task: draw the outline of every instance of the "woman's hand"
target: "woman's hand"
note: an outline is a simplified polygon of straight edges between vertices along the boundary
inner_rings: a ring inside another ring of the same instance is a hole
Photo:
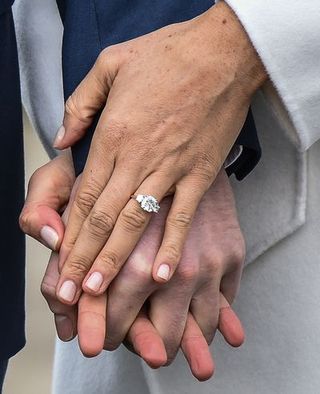
[[[61,214],[68,203],[75,180],[74,168],[70,152],[66,151],[54,159],[34,172],[29,181],[26,201],[20,216],[20,226],[23,232],[36,239],[54,251],[59,251],[64,234],[64,226],[61,219]]]
[[[239,287],[245,253],[245,245],[238,221],[232,191],[225,172],[221,171],[212,185],[201,201],[193,221],[182,255],[180,263],[170,282],[164,285],[152,280],[152,264],[161,244],[163,230],[172,199],[168,197],[163,202],[162,212],[152,218],[145,233],[117,276],[112,282],[108,290],[107,326],[105,346],[106,350],[115,350],[124,340],[128,331],[146,301],[148,305],[148,314],[152,323],[164,342],[169,362],[173,360],[180,345],[188,316],[190,310],[207,342],[211,343],[218,325],[222,296],[232,303]]]
[[[234,346],[241,345],[244,335],[240,322],[223,295],[217,296],[206,305],[202,303],[200,293],[199,304],[193,311],[193,316],[189,313],[187,319],[183,313],[182,319],[186,321],[186,326],[182,336],[181,329],[172,336],[164,330],[165,318],[176,320],[175,310],[159,310],[159,316],[152,322],[143,307],[136,317],[124,310],[117,302],[115,290],[130,282],[133,287],[141,284],[142,277],[136,269],[139,262],[145,262],[158,251],[162,231],[159,220],[164,224],[165,220],[165,211],[158,217],[154,218],[129,261],[124,275],[117,278],[118,282],[112,291],[110,318],[116,318],[114,322],[109,321],[107,329],[116,330],[116,325],[119,324],[120,337],[126,338],[126,343],[152,367],[159,367],[173,359],[176,349],[180,344],[194,375],[201,380],[209,378],[213,370],[213,364],[207,344],[212,338],[217,324],[226,341]],[[106,294],[96,297],[85,294],[81,297],[79,305],[80,311],[78,315],[78,305],[65,305],[57,299],[55,289],[59,278],[58,263],[58,256],[55,252],[51,258],[42,283],[42,292],[54,314],[57,332],[61,340],[67,341],[75,337],[79,328],[80,345],[85,355],[90,356],[98,354],[104,347],[108,349],[116,347],[119,336],[115,337],[110,331],[110,335],[115,338],[113,344],[106,333],[105,319],[106,315]],[[40,235],[42,227],[49,224],[56,234],[60,234],[51,248],[56,251],[63,237],[64,225],[60,215],[68,202],[74,177],[72,162],[68,155],[63,155],[37,170],[30,181],[27,200],[21,216],[21,222],[30,235],[46,244],[51,244],[47,240],[43,240]],[[219,237],[218,233],[209,235],[210,224],[223,228],[217,223],[226,221],[223,216],[233,212],[231,203],[231,211],[222,207],[223,194],[229,190],[220,187],[221,197],[212,194],[204,203],[209,208],[217,206],[216,214],[225,210],[219,222],[215,216],[206,216],[211,213],[202,207],[202,221],[203,236],[199,245],[196,237],[188,250],[194,250],[200,256],[200,250],[206,251],[208,258],[215,254],[214,265],[217,271],[222,273],[221,261],[217,253],[227,240],[222,237],[215,250],[211,248]],[[228,274],[223,275],[222,288],[230,302],[237,290],[241,269],[241,256],[238,255],[235,264],[240,272],[228,278]],[[224,225],[223,232],[229,228],[225,235],[230,237],[230,243],[237,242],[239,252],[243,253],[242,237],[231,236],[238,231],[237,220],[229,222],[230,226]],[[211,324],[210,332],[205,336],[200,332],[206,320]],[[209,279],[204,278],[200,281],[201,276],[192,278],[188,275],[191,282],[205,285]],[[220,310],[218,323],[212,319],[212,311]],[[203,298],[210,291],[210,286],[203,286]],[[127,328],[132,317],[134,321],[128,333],[124,332]],[[132,298],[125,299],[127,305],[132,306]],[[157,305],[152,306],[153,314],[157,315]],[[199,232],[195,229],[190,235],[191,239]],[[150,285],[146,283],[146,297],[150,289]],[[194,319],[202,315],[199,325]],[[142,302],[143,298],[137,299],[138,305]],[[215,198],[215,203],[211,205],[211,198]],[[188,289],[186,299],[191,298]],[[181,293],[188,287],[184,281],[184,289]],[[73,190],[73,195],[76,191],[77,183]],[[161,337],[156,327],[158,327],[163,337]],[[221,181],[227,179],[221,176]],[[201,313],[201,303],[204,309]],[[185,301],[180,297],[184,306]],[[65,214],[69,213],[67,208]]]
[[[154,195],[160,202],[167,193],[174,193],[174,199],[168,215],[161,245],[154,261],[149,262],[154,265],[152,274],[155,281],[166,282],[172,277],[181,257],[184,244],[199,202],[216,177],[245,120],[251,96],[266,78],[263,67],[243,28],[229,7],[221,2],[206,13],[190,21],[173,25],[134,40],[108,48],[102,52],[93,68],[67,101],[63,127],[58,134],[55,147],[65,148],[82,137],[98,111],[103,109],[92,143],[89,156],[70,216],[60,256],[61,278],[56,291],[60,300],[68,304],[76,303],[83,289],[92,294],[102,294],[121,269],[146,228],[151,216],[129,196],[141,194]]]

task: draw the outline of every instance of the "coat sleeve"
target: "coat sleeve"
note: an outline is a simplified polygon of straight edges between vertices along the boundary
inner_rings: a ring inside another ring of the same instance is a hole
[[[263,63],[268,73],[270,81],[263,88],[263,92],[274,112],[299,150],[305,151],[320,138],[320,7],[319,0],[309,0],[305,1],[297,0],[226,0],[227,4],[232,8],[243,25]]]
[[[57,153],[52,147],[53,140],[63,118],[64,103],[61,64],[61,53],[63,29],[55,0],[16,0],[13,7],[18,48],[21,83],[21,91],[23,106],[34,128],[37,132],[47,152],[52,159]]]

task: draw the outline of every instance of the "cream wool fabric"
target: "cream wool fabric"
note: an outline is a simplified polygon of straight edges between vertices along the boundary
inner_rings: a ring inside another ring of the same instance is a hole
[[[308,149],[313,143],[319,139],[320,132],[319,123],[320,99],[320,5],[319,0],[225,0],[237,15],[247,32],[253,44],[261,58],[275,87],[285,106],[294,127],[285,124],[287,131],[291,133],[299,149],[304,150]],[[269,86],[265,91],[278,116],[285,119],[286,115]]]
[[[247,243],[247,263],[253,262],[245,270],[240,294],[236,304],[236,308],[247,329],[247,341],[244,347],[235,351],[227,348],[219,337],[212,347],[218,364],[216,378],[206,383],[196,383],[190,375],[183,359],[179,356],[173,366],[154,372],[141,364],[140,360],[122,348],[113,353],[104,353],[96,359],[88,360],[82,357],[75,341],[68,344],[57,343],[55,365],[54,394],[121,394],[126,392],[144,394],[206,393],[231,394],[314,394],[320,390],[320,374],[318,370],[320,347],[319,338],[320,316],[319,212],[320,144],[315,142],[320,138],[320,39],[320,24],[318,0],[299,1],[293,0],[232,0],[228,2],[240,18],[263,61],[272,80],[254,98],[253,111],[262,145],[263,157],[257,168],[241,183],[233,182],[240,219]],[[21,69],[23,101],[28,113],[41,136],[49,144],[62,119],[63,100],[61,76],[61,23],[53,0],[16,0],[15,13]]]

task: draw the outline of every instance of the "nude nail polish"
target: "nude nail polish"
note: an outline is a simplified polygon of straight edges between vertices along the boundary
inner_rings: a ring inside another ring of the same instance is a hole
[[[157,274],[158,277],[162,279],[167,281],[169,279],[170,273],[170,266],[166,264],[162,264],[158,269]]]
[[[95,273],[92,273],[87,281],[86,280],[85,286],[91,290],[94,291],[98,291],[100,288],[103,282],[103,278],[102,274],[98,272],[93,272]]]
[[[55,138],[53,145],[54,148],[59,148],[59,146],[65,135],[65,127],[62,125],[58,130],[58,131]]]
[[[52,250],[56,250],[56,248],[59,238],[57,232],[51,227],[46,225],[46,226],[43,227],[40,232],[40,235],[42,239]]]

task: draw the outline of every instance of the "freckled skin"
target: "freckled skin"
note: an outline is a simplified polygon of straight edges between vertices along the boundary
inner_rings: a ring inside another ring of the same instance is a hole
[[[95,65],[67,102],[64,123],[66,134],[58,148],[65,148],[84,134],[96,112],[104,106],[91,146],[89,155],[70,215],[62,247],[64,253],[60,261],[62,269],[57,289],[61,302],[68,303],[59,293],[65,280],[73,281],[77,292],[71,303],[76,303],[82,291],[96,295],[104,293],[122,268],[126,269],[126,262],[141,238],[151,218],[129,197],[133,194],[152,194],[160,201],[166,195],[174,192],[174,200],[167,217],[161,245],[153,262],[152,273],[154,281],[163,285],[167,292],[160,301],[167,297],[162,313],[169,312],[170,300],[183,302],[176,309],[184,313],[184,320],[180,318],[172,322],[176,332],[183,329],[190,301],[183,290],[188,291],[201,276],[201,291],[192,297],[191,310],[209,343],[217,323],[220,288],[229,301],[234,299],[241,275],[243,255],[243,242],[230,202],[227,209],[222,199],[217,197],[216,206],[221,206],[213,223],[220,224],[220,228],[211,227],[205,217],[201,217],[201,231],[207,229],[207,235],[200,236],[199,230],[194,233],[190,224],[203,210],[200,203],[205,203],[205,194],[217,176],[244,123],[252,95],[267,78],[264,68],[245,31],[233,12],[223,1],[193,20],[172,25],[133,40],[105,49],[99,57]],[[90,289],[86,282],[93,273],[98,273],[104,278],[99,289]],[[181,259],[185,252],[184,245],[190,234],[198,241],[193,244],[194,254]],[[134,272],[141,282],[139,289],[144,288],[145,272]],[[157,273],[164,264],[169,268],[167,279]],[[214,313],[209,314],[200,307],[211,301]],[[170,287],[171,280],[181,285],[175,293]],[[165,338],[166,327],[158,322]],[[208,283],[204,280],[208,277],[215,280]],[[149,312],[156,320],[159,314]],[[228,240],[234,240],[235,250]],[[140,295],[139,290],[131,299]],[[79,271],[79,259],[83,262]],[[174,357],[173,351],[168,360]]]

